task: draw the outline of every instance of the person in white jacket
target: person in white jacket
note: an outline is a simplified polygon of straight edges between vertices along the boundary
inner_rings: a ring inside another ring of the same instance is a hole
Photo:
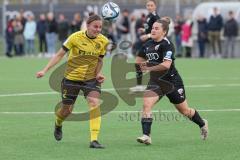
[[[27,16],[27,22],[26,22],[23,34],[25,39],[25,43],[26,53],[29,55],[33,55],[35,51],[34,40],[35,40],[36,26],[36,22],[34,20],[34,16],[30,14],[28,15]]]

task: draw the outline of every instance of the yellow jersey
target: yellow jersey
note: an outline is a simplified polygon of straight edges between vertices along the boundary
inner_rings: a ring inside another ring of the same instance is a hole
[[[95,71],[98,63],[99,57],[104,56],[106,52],[107,46],[109,42],[109,41],[106,37],[101,34],[100,34],[95,38],[90,38],[86,35],[86,31],[78,31],[69,36],[67,40],[63,43],[63,49],[66,51],[70,51],[67,62],[67,64],[65,72],[64,77],[70,80],[77,81],[84,81],[88,80],[93,79],[97,76],[96,75]]]

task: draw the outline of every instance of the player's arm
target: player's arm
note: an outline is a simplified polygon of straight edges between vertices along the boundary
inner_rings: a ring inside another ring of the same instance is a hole
[[[141,36],[140,37],[141,41],[144,42],[150,38],[151,38],[151,34],[149,33],[150,34],[145,34]]]
[[[46,66],[40,71],[36,73],[36,77],[39,78],[43,77],[48,71],[49,70],[53,67],[62,59],[66,52],[62,47],[50,60]]]
[[[101,72],[101,71],[103,64],[103,56],[101,56],[103,55],[99,56],[98,61],[95,72],[96,76],[96,80],[100,83],[103,83],[105,79],[105,78]]]
[[[142,57],[138,56],[137,56],[135,60],[135,63],[140,65],[141,63],[145,63],[146,61],[147,60]]]
[[[172,62],[173,61],[169,60],[163,59],[165,60],[161,63],[157,65],[151,67],[147,67],[146,63],[143,63],[143,65],[141,65],[141,69],[144,71],[157,71],[161,72],[162,71],[166,71],[170,69]]]

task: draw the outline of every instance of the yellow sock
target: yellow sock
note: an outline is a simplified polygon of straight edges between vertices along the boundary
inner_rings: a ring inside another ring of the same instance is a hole
[[[55,122],[57,127],[58,126],[62,126],[62,124],[64,120],[57,116],[56,117]]]
[[[60,108],[56,113],[55,124],[58,126],[62,126],[62,124],[65,118],[62,116],[61,116],[60,112]]]
[[[101,122],[101,115],[100,108],[101,107],[97,106],[96,107],[90,106],[90,135],[91,141],[96,140],[98,139],[98,135],[100,130]]]

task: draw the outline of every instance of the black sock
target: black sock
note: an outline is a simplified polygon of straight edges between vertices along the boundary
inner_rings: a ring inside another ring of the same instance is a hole
[[[148,135],[149,136],[151,132],[151,130],[152,120],[154,119],[150,118],[142,118],[141,121],[143,134],[146,135]]]
[[[198,125],[199,125],[200,128],[204,126],[205,124],[205,123],[201,117],[200,117],[199,113],[195,110],[195,113],[192,118],[189,119],[192,121]]]
[[[136,71],[137,85],[141,85],[142,83],[142,74],[143,74],[139,65],[137,64],[135,64]]]

